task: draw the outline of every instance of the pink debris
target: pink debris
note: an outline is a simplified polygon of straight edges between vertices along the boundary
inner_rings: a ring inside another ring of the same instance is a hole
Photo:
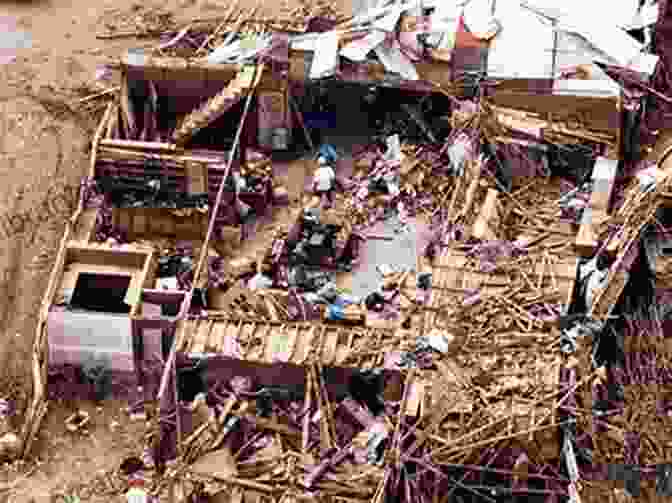
[[[320,464],[316,466],[306,478],[304,484],[307,488],[311,488],[319,478],[323,476],[330,467],[338,465],[351,455],[352,455],[352,447],[349,446],[337,452],[333,455],[323,460]]]
[[[354,400],[348,397],[341,402],[340,406],[347,412],[349,416],[356,420],[361,426],[367,429],[372,426],[375,421],[375,417],[365,408]]]

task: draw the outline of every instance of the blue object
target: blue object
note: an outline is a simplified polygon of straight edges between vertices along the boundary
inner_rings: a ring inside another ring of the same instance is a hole
[[[340,305],[334,304],[330,304],[328,307],[328,318],[331,320],[342,320],[344,317],[343,313],[343,309]]]
[[[319,155],[324,157],[328,163],[335,163],[338,158],[338,153],[332,145],[328,144],[323,144],[319,150]]]
[[[335,114],[331,113],[323,112],[306,112],[303,118],[305,126],[310,129],[331,129],[336,127],[336,121]]]

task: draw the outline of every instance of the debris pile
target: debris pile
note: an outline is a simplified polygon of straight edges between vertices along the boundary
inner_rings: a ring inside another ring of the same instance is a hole
[[[355,196],[343,202],[349,221],[357,228],[369,227],[379,220],[398,210],[429,215],[438,208],[444,205],[455,181],[448,156],[442,153],[441,147],[404,145],[396,145],[397,153],[391,152],[395,147],[388,147],[382,153],[379,148],[363,153],[355,163],[355,171],[350,182],[350,192]]]
[[[144,326],[158,326],[171,341],[160,385],[156,467],[172,463],[164,474],[180,497],[308,499],[343,501],[497,501],[524,498],[579,501],[583,480],[600,480],[608,463],[644,464],[661,461],[650,432],[659,427],[652,419],[637,437],[626,431],[637,418],[628,384],[642,387],[668,378],[654,367],[668,357],[665,335],[670,225],[669,133],[663,130],[648,152],[635,129],[647,110],[668,101],[661,78],[632,83],[632,57],[650,54],[619,27],[607,25],[601,33],[564,20],[552,30],[539,17],[557,17],[522,4],[505,12],[499,7],[476,12],[471,7],[454,11],[442,5],[387,5],[345,20],[332,11],[310,13],[304,36],[267,33],[253,12],[235,14],[237,5],[213,28],[186,27],[140,63],[124,61],[125,76],[117,102],[109,106],[94,141],[91,173],[64,241],[134,241],[148,250],[132,267],[141,270],[129,316],[134,336],[143,338]],[[347,177],[333,169],[337,162],[323,144],[317,156],[313,193],[278,230],[261,258],[231,257],[251,220],[288,195],[274,180],[275,156],[255,153],[268,129],[273,129],[274,150],[287,150],[294,115],[313,151],[311,133],[291,100],[290,81],[349,78],[350,65],[369,64],[367,78],[377,85],[393,72],[399,89],[411,82],[449,99],[449,134],[440,136],[415,105],[400,104],[428,142],[418,145],[397,131],[350,158],[355,170]],[[541,68],[520,68],[500,52],[516,20],[538,26],[540,37],[556,33],[586,47],[574,76],[604,71],[607,81],[558,78],[555,58],[547,89],[521,91],[515,76],[544,73]],[[431,237],[414,267],[393,267],[385,256],[364,264],[368,228],[396,213],[403,233],[412,233],[411,217],[430,228]],[[147,76],[159,66],[163,75],[184,75],[193,62],[218,85],[190,98],[169,120],[160,116],[159,99],[171,99],[164,81]],[[460,50],[485,48],[492,39],[486,70],[451,74],[452,86],[442,85],[448,58],[460,70]],[[380,287],[359,298],[337,283],[360,266],[379,270]],[[253,96],[266,93],[254,106],[262,118],[270,101],[283,119],[272,126],[256,123],[257,142],[245,127]],[[223,113],[242,114],[230,150],[217,135],[226,129]],[[54,294],[62,271],[57,269],[42,313],[60,306]],[[161,317],[142,310],[150,298],[161,304]],[[623,66],[592,64],[598,52]],[[640,390],[647,412],[655,409],[652,396]],[[184,58],[163,66],[165,53]],[[131,89],[130,71],[144,77]],[[637,494],[637,483],[627,482],[626,492]]]
[[[445,385],[433,392],[438,406],[425,410],[411,390],[413,378],[408,376],[397,399],[382,400],[391,393],[375,373],[355,373],[336,391],[336,401],[327,392],[329,373],[311,368],[306,373],[306,385],[299,388],[275,388],[254,386],[248,379],[236,378],[209,391],[203,412],[190,416],[181,449],[183,462],[168,470],[168,476],[177,480],[179,494],[191,494],[196,487],[205,494],[215,495],[225,491],[247,497],[257,493],[278,497],[328,496],[349,501],[371,501],[377,494],[408,498],[450,493],[460,498],[486,497],[493,494],[565,494],[562,476],[542,460],[553,458],[552,433],[543,435],[532,458],[515,448],[515,435],[506,435],[507,420],[485,420],[480,435],[466,434],[463,416],[471,412],[452,400],[461,388],[454,385],[452,369],[445,368],[435,382]],[[526,422],[530,437],[552,430],[540,408],[537,419],[521,415],[518,421]],[[512,438],[513,445],[509,449],[496,448],[497,437]],[[416,423],[414,419],[419,410],[425,419]],[[493,438],[492,432],[501,432]]]

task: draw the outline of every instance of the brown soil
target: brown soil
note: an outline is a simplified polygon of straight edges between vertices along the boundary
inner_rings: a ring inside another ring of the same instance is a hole
[[[191,19],[217,16],[226,12],[229,2],[176,0],[135,2],[131,0],[115,0],[55,2],[47,0],[4,2],[0,6],[0,30],[22,31],[30,34],[31,44],[13,51],[14,60],[6,63],[7,50],[0,53],[0,230],[4,239],[0,240],[0,334],[4,334],[0,352],[0,395],[14,398],[20,407],[25,404],[36,316],[64,225],[76,203],[72,195],[63,197],[66,202],[45,207],[42,202],[52,200],[67,187],[76,187],[88,168],[88,145],[96,124],[96,114],[89,111],[78,113],[76,103],[85,88],[92,93],[114,83],[95,83],[96,69],[129,48],[155,45],[157,40],[130,38],[99,40],[95,35],[112,29],[126,32],[154,19],[169,24],[173,15],[180,27]],[[0,480],[0,502],[53,502],[58,494],[77,494],[82,501],[122,501],[112,494],[120,480],[103,480],[102,474],[117,467],[126,454],[137,453],[144,425],[130,422],[122,409],[125,404],[108,402],[99,410],[91,403],[71,404],[51,403],[29,462],[0,466],[0,478],[8,481],[7,487]],[[276,224],[285,220],[290,210],[279,211],[271,223],[262,226],[254,240],[246,245],[242,253],[255,253],[267,245]],[[66,432],[64,421],[76,406],[92,414],[88,434]],[[287,186],[294,187],[293,200],[298,202],[302,176],[291,169]],[[280,8],[280,3],[266,0],[262,9],[270,13]],[[11,224],[8,231],[4,222],[13,216],[24,225]],[[349,0],[335,2],[348,8]]]

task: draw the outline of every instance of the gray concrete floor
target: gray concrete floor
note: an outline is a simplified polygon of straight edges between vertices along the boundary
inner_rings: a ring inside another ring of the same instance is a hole
[[[353,269],[351,287],[353,295],[363,297],[376,290],[379,286],[382,278],[377,270],[376,266],[385,264],[400,269],[409,269],[416,270],[418,261],[418,254],[422,252],[427,241],[427,226],[414,219],[409,219],[410,228],[408,232],[395,233],[395,229],[399,228],[399,219],[394,216],[369,228],[367,233],[383,236],[389,236],[395,238],[391,240],[370,239],[364,244],[360,261],[357,267]]]

